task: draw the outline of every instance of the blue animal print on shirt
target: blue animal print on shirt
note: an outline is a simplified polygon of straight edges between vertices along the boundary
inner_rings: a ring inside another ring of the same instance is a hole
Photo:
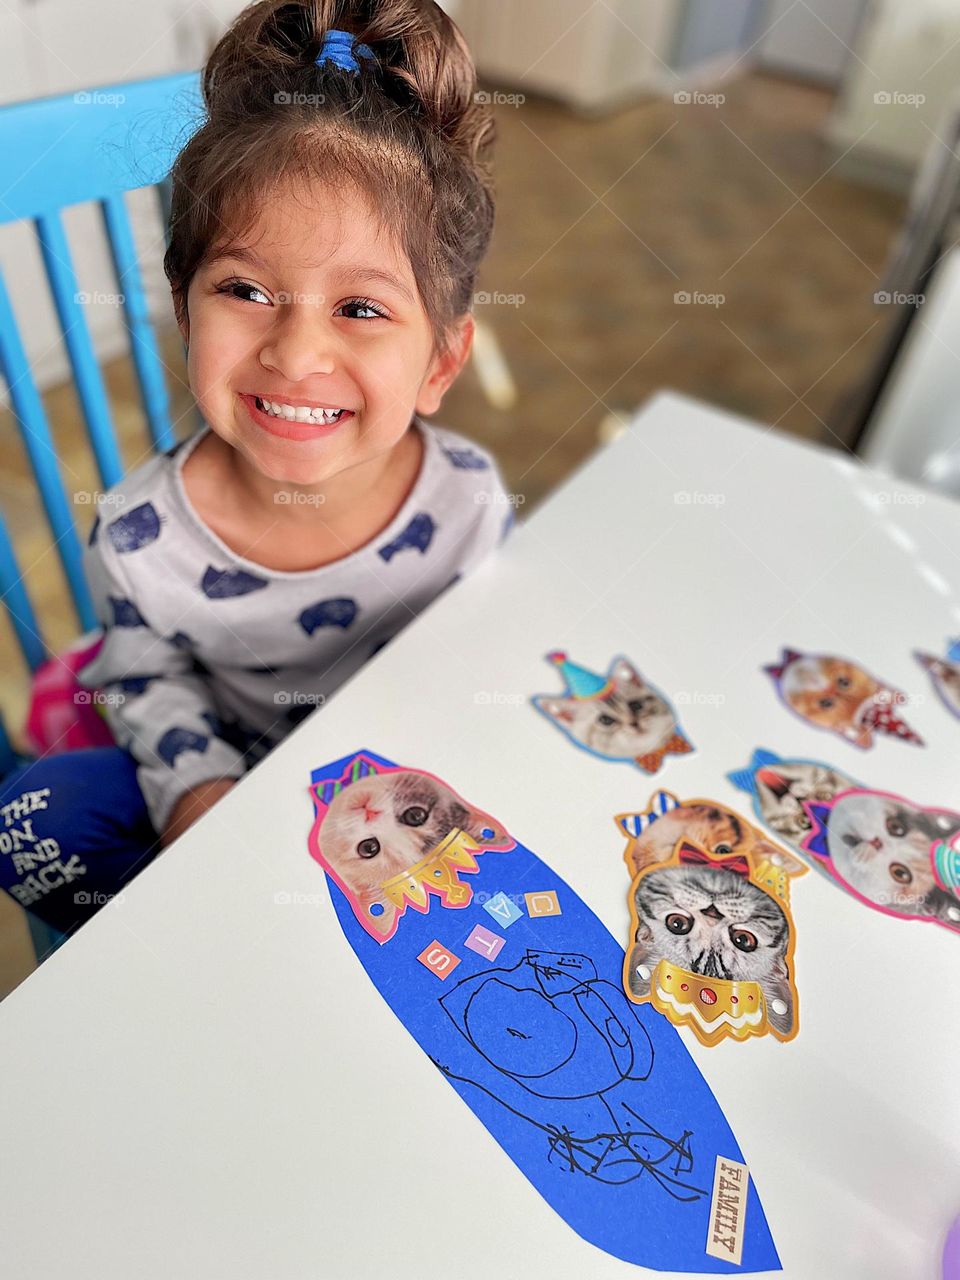
[[[269,586],[268,580],[242,570],[218,570],[211,565],[205,570],[200,584],[204,595],[210,599],[227,599],[249,594]]]
[[[168,643],[180,649],[187,650],[191,649],[194,644],[193,640],[185,633],[178,631],[167,638]]]
[[[162,521],[152,503],[145,502],[118,517],[107,526],[107,532],[111,542],[118,553],[123,554],[133,552],[156,541],[160,534]]]
[[[178,726],[167,730],[158,741],[156,748],[157,755],[170,767],[174,767],[177,758],[185,752],[190,751],[205,752],[209,744],[209,738],[190,729]]]
[[[316,630],[326,626],[332,626],[346,629],[355,621],[358,611],[356,600],[345,597],[337,597],[321,601],[303,610],[298,617],[299,624],[308,636],[312,636]]]
[[[459,469],[472,470],[487,470],[490,466],[489,461],[480,454],[469,448],[458,449],[446,447],[442,450],[453,466]]]
[[[430,545],[437,527],[431,516],[426,513],[418,513],[412,519],[405,529],[391,542],[380,548],[378,554],[388,564],[397,553],[408,548],[415,549],[424,554]]]
[[[133,627],[146,626],[147,624],[134,602],[126,598],[111,597],[108,598],[112,614],[112,625],[119,627]]]

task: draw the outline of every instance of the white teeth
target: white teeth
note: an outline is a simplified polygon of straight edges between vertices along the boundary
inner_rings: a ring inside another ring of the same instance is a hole
[[[261,397],[256,397],[261,408],[271,416],[283,418],[284,420],[301,423],[331,424],[339,419],[345,413],[345,409],[327,410],[267,401]]]

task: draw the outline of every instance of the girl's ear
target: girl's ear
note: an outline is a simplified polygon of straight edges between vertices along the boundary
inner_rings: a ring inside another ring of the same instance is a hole
[[[434,355],[421,384],[415,407],[417,414],[429,415],[438,411],[446,392],[460,374],[471,352],[475,327],[474,317],[468,313],[457,324],[444,351]]]

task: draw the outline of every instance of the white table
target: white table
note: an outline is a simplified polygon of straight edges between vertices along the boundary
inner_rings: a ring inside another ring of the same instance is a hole
[[[336,923],[321,870],[307,853],[309,769],[364,747],[441,776],[559,870],[619,939],[627,939],[627,879],[611,814],[644,805],[655,784],[635,769],[586,757],[519,699],[557,687],[544,653],[558,645],[594,669],[622,650],[664,689],[722,693],[726,702],[692,699],[682,719],[699,752],[657,775],[656,783],[753,811],[723,775],[747,762],[755,746],[833,762],[868,782],[931,804],[960,806],[960,725],[934,699],[910,650],[939,647],[959,626],[960,507],[890,483],[835,454],[804,446],[676,395],[662,395],[527,523],[496,558],[427,612],[0,1006],[0,1256],[18,1280],[171,1280],[284,1280],[424,1277],[623,1280],[638,1271],[587,1245],[558,1218],[489,1136],[374,990]],[[749,1163],[789,1280],[935,1280],[944,1231],[960,1209],[960,1000],[960,942],[942,929],[887,919],[810,874],[793,889],[802,1030],[787,1046],[769,1038],[708,1049],[681,1033],[729,1119]],[[852,655],[899,687],[929,696],[910,713],[929,745],[922,751],[887,738],[866,754],[803,725],[779,704],[760,665],[777,659],[781,645]],[[418,1222],[437,1196],[429,1254],[401,1224]],[[477,1235],[474,1200],[497,1233]]]

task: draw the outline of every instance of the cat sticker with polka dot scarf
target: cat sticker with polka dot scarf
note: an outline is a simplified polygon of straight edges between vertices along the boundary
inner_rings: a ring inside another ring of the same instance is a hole
[[[658,772],[668,755],[690,754],[695,748],[681,729],[676,711],[662,693],[647,681],[626,657],[614,657],[605,676],[571,662],[564,651],[554,651],[546,657],[556,666],[567,686],[563,694],[533,696],[532,705],[579,747],[602,759],[631,763],[650,775]]]
[[[813,727],[834,733],[850,744],[863,749],[873,747],[876,733],[888,735],[907,743],[923,746],[923,740],[902,717],[900,710],[907,702],[906,695],[873,676],[862,667],[842,657],[784,649],[778,663],[763,668],[773,679],[780,697],[790,710]]]
[[[614,821],[629,840],[623,856],[633,878],[630,891],[631,941],[624,959],[623,985],[631,1001],[651,1004],[676,1025],[687,1027],[708,1047],[728,1038],[740,1041],[770,1033],[782,1042],[792,1040],[799,1031],[799,1007],[794,960],[796,934],[790,907],[790,881],[806,873],[806,864],[733,811],[710,799],[680,800],[669,792],[655,793],[646,812],[619,814]]]
[[[316,814],[308,850],[326,874],[332,911],[321,927],[341,931],[373,987],[358,984],[356,1019],[367,1017],[366,1000],[382,998],[398,1021],[378,1024],[380,1073],[369,1097],[350,1102],[386,1114],[385,1103],[408,1110],[447,1104],[442,1092],[452,1088],[486,1130],[449,1118],[466,1189],[476,1183],[473,1143],[489,1157],[491,1137],[558,1216],[538,1216],[538,1231],[572,1231],[611,1256],[651,1270],[701,1274],[769,1273],[781,1267],[750,1168],[716,1099],[674,1026],[651,1008],[634,1005],[622,990],[623,948],[575,890],[533,851],[509,836],[498,821],[433,774],[362,751],[312,771],[310,789]],[[436,1214],[455,1190],[434,1174],[425,1153],[411,1153],[425,1205]],[[406,1082],[397,1038],[410,1033],[437,1071]],[[478,1210],[473,1223],[488,1231],[492,1271],[505,1274],[496,1221]],[[428,1218],[400,1235],[406,1254],[430,1248]],[[717,1212],[717,1180],[733,1181],[723,1215]],[[333,1052],[341,1029],[327,1028]]]

